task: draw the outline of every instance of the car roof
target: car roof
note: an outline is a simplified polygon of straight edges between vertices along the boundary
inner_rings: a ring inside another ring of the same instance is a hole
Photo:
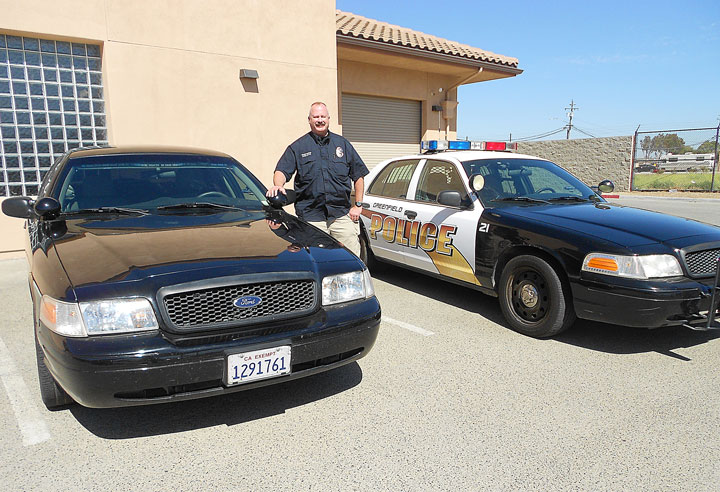
[[[214,150],[175,146],[163,146],[155,145],[151,146],[135,145],[126,145],[124,146],[116,146],[79,148],[71,151],[69,157],[73,158],[104,155],[150,154],[184,154],[205,155],[223,157],[231,157],[227,154]]]

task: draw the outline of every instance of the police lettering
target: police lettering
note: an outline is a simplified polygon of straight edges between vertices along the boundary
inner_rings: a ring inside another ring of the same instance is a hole
[[[411,221],[389,216],[384,217],[378,214],[372,214],[370,218],[370,226],[369,231],[370,237],[374,240],[378,239],[379,233],[386,242],[414,248],[420,248],[428,252],[434,251],[444,255],[453,256],[453,237],[457,229],[455,225],[443,225],[439,227],[432,222],[422,223],[418,221]]]
[[[372,207],[378,209],[386,210],[390,210],[396,212],[402,212],[403,208],[395,205],[378,203],[373,203]]]

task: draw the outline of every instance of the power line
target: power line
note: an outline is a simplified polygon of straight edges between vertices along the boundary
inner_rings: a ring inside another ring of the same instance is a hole
[[[549,136],[562,132],[566,128],[564,127],[560,127],[560,128],[547,132],[540,134],[530,136],[526,137],[517,138],[513,139],[516,141],[524,141],[540,139]]]
[[[592,138],[598,138],[593,135],[583,130],[576,126],[575,125],[574,129]]]

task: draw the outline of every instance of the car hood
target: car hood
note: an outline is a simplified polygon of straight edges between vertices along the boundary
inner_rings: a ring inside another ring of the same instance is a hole
[[[628,248],[658,243],[663,243],[674,248],[682,248],[690,244],[707,241],[720,240],[720,228],[692,220],[640,209],[605,203],[598,204],[586,203],[557,205],[516,205],[502,209],[502,213],[523,217],[534,222],[541,222],[562,228],[578,231],[585,235],[593,236]]]
[[[326,234],[284,212],[251,212],[233,211],[228,213],[174,214],[155,214],[136,216],[79,218],[65,221],[66,227],[62,234],[55,233],[54,246],[72,285],[76,287],[90,284],[127,282],[161,276],[173,276],[184,281],[215,277],[283,271],[302,272],[317,271],[317,264],[326,262],[359,260]]]

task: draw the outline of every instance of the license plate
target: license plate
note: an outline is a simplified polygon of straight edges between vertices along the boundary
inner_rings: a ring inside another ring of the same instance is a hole
[[[227,379],[226,383],[228,386],[240,384],[262,379],[276,377],[290,373],[291,353],[291,346],[276,347],[229,355],[227,357]]]

